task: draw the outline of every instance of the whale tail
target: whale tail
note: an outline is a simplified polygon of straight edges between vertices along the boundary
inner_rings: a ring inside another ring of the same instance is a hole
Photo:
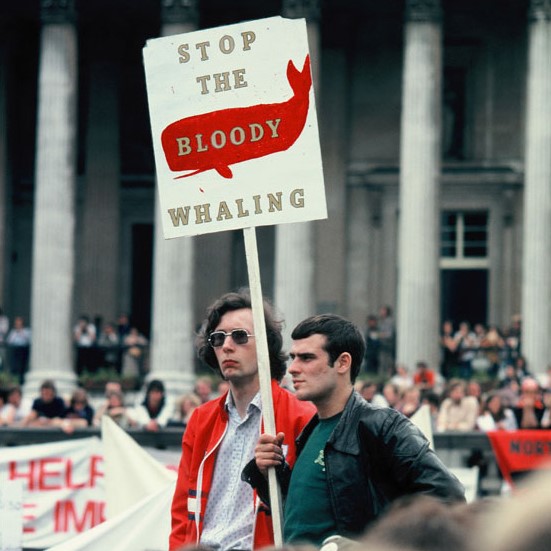
[[[310,67],[310,57],[308,53],[305,59],[304,65],[302,71],[298,71],[298,70],[290,59],[288,63],[287,70],[287,77],[290,85],[294,93],[295,97],[302,97],[307,96],[312,82]]]

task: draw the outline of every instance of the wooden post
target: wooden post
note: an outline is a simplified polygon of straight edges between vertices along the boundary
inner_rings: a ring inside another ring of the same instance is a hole
[[[264,431],[269,434],[276,434],[275,420],[271,387],[271,375],[263,303],[255,227],[243,228],[245,250],[246,254],[254,327],[262,407],[262,413],[264,424]],[[283,543],[282,532],[282,508],[281,495],[274,468],[270,468],[268,473],[269,477],[270,503],[274,535],[274,543],[276,547],[281,547]]]

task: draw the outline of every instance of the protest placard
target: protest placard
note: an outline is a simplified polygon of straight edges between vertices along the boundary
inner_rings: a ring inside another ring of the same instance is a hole
[[[162,224],[165,238],[209,233],[226,230],[320,219],[327,216],[315,102],[305,20],[295,20],[274,17],[265,19],[149,40],[143,52]]]

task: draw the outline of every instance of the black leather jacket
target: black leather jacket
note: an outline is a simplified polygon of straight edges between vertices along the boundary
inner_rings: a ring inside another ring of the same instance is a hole
[[[421,431],[407,418],[393,409],[374,407],[353,391],[338,422],[325,447],[325,466],[332,508],[339,535],[353,537],[362,534],[369,523],[377,517],[391,501],[401,496],[419,493],[431,495],[445,501],[465,501],[464,488],[455,476],[449,471],[430,447],[428,441]],[[268,483],[259,472],[253,460],[244,470],[242,478],[256,488],[263,503],[269,503]],[[297,457],[302,450],[318,420],[317,414],[306,426],[297,439]],[[283,497],[287,492],[291,471],[286,464],[278,473]]]

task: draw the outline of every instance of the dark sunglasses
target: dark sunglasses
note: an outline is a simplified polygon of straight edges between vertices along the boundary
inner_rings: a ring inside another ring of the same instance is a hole
[[[208,341],[210,345],[214,348],[219,347],[223,345],[227,336],[231,336],[234,343],[238,345],[242,345],[247,343],[250,337],[254,337],[254,335],[250,334],[244,329],[235,329],[228,333],[221,331],[216,331],[210,334]]]

